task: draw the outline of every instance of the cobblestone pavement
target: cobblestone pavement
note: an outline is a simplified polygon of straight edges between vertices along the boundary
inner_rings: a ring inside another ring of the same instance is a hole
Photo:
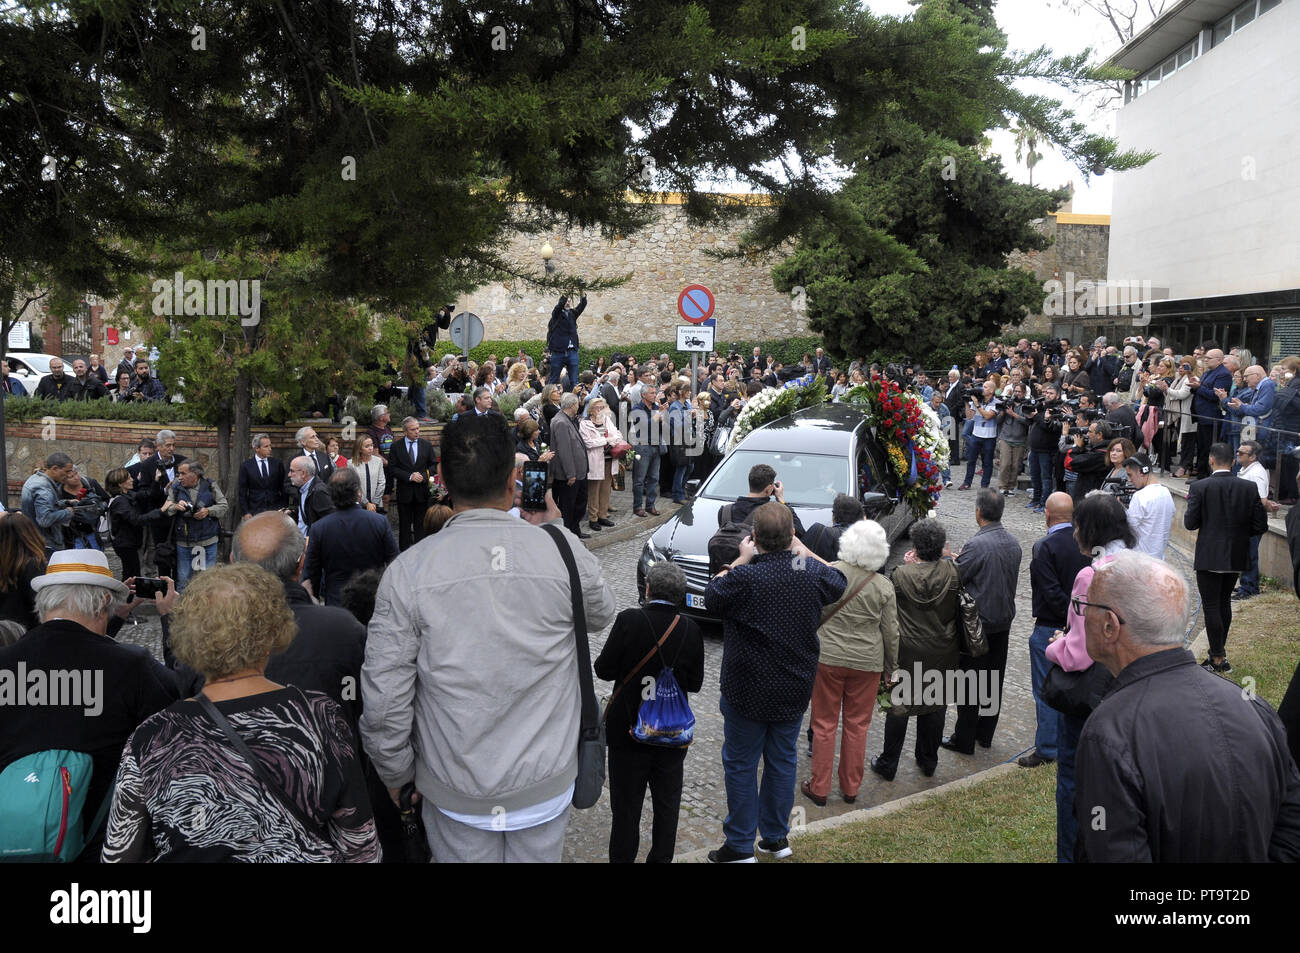
[[[1046,532],[1043,517],[1024,508],[1029,497],[1022,492],[1008,499],[1003,524],[1021,542],[1025,552],[1017,595],[1018,614],[1012,625],[1002,711],[991,749],[977,748],[974,757],[941,750],[938,769],[932,778],[924,777],[909,756],[915,729],[910,730],[895,781],[889,783],[867,770],[855,805],[844,804],[834,781],[826,807],[819,807],[797,793],[792,826],[876,805],[963,777],[1016,757],[1033,746],[1035,722],[1027,644],[1032,628],[1028,566],[1032,543]],[[697,719],[696,738],[685,760],[685,779],[676,848],[678,853],[721,845],[726,800],[720,751],[723,737],[722,717],[718,709],[722,639],[708,634],[705,649],[706,674],[702,691],[690,699]],[[607,791],[593,809],[573,812],[565,843],[565,860],[602,862],[607,859],[610,817]],[[600,556],[620,610],[636,603],[635,565],[647,533],[601,550]],[[944,525],[954,552],[974,534],[974,492],[957,492],[955,488],[944,492],[937,515]],[[868,734],[868,757],[879,752],[883,744],[883,716],[876,712]],[[651,812],[647,796],[642,818],[641,858],[649,849]],[[807,741],[800,736],[799,780],[810,776]],[[592,637],[592,656],[598,653],[608,633],[608,629]],[[955,724],[956,712],[950,706],[945,736]],[[597,693],[612,690],[612,683],[597,682]]]

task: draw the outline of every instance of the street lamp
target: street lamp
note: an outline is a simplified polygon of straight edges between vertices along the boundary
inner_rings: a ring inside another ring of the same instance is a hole
[[[555,271],[555,267],[552,261],[554,250],[548,241],[541,247],[540,252],[542,258],[544,262],[544,270],[547,275],[551,274]]]

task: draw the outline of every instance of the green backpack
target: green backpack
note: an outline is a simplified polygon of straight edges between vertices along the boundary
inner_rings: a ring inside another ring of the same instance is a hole
[[[111,799],[111,790],[106,795],[90,827],[84,825],[85,804],[94,762],[89,754],[63,749],[48,749],[20,757],[0,772],[0,862],[72,862],[83,851],[88,838],[103,824]]]

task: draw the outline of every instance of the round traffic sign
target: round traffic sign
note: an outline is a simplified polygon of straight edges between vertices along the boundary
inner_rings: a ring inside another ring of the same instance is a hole
[[[460,312],[452,319],[449,329],[449,336],[453,343],[462,348],[464,352],[477,346],[482,340],[484,336],[484,327],[482,321],[477,315],[467,312]]]
[[[702,324],[711,318],[715,309],[715,300],[713,294],[706,286],[694,284],[686,287],[679,296],[677,307],[681,316],[687,321],[693,324]]]

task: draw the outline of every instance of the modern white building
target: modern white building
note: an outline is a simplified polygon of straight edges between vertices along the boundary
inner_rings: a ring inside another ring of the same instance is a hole
[[[1176,0],[1168,10],[1115,54],[1109,62],[1139,74],[1127,85],[1115,132],[1122,147],[1160,153],[1147,167],[1115,174],[1108,268],[1110,282],[1138,282],[1152,290],[1149,331],[1182,352],[1205,340],[1246,345],[1266,360],[1300,352],[1300,0]],[[1123,337],[1125,320],[1098,320],[1098,330]]]

